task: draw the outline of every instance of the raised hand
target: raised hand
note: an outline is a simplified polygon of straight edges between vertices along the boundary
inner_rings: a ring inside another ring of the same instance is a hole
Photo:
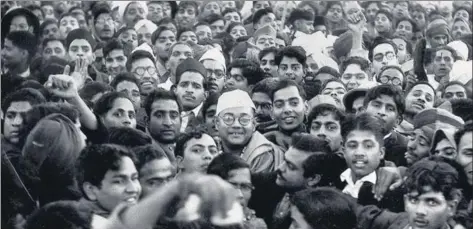
[[[71,66],[67,65],[65,66],[63,74],[51,75],[50,75],[48,80],[45,85],[46,88],[53,94],[61,98],[65,99],[69,99],[78,96],[78,92],[76,80],[68,74],[70,74],[70,67]]]
[[[348,27],[352,32],[361,33],[363,32],[366,26],[367,21],[364,15],[360,10],[358,13],[352,14],[347,15],[347,17],[346,19],[348,23]]]
[[[87,76],[88,67],[90,63],[86,60],[88,59],[80,58],[78,58],[75,62],[75,66],[74,71],[75,72],[64,74],[69,75],[73,78],[76,83],[77,88],[82,88],[85,83]]]

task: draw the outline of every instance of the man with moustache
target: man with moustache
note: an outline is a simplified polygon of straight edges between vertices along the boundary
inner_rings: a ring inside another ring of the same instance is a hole
[[[226,69],[226,64],[224,56],[222,52],[219,48],[214,48],[209,50],[203,54],[199,61],[202,63],[207,71],[207,74],[209,86],[209,92],[215,93],[221,93],[225,83]]]
[[[256,130],[263,134],[272,131],[277,130],[278,127],[276,122],[272,119],[271,115],[272,105],[271,94],[278,80],[277,78],[266,78],[257,83],[253,88],[251,92],[251,98],[256,108],[256,112],[255,116],[257,125]]]

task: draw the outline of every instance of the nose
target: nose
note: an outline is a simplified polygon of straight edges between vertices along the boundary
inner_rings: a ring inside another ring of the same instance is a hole
[[[136,193],[138,192],[141,186],[140,185],[138,182],[134,182],[132,181],[130,182],[129,182],[125,190],[126,192],[131,194]]]
[[[378,110],[377,114],[382,117],[386,116],[386,110],[384,106],[383,106]]]
[[[24,119],[20,116],[22,115],[17,115],[14,119],[12,123],[13,126],[20,126],[22,124],[23,120]]]
[[[416,216],[419,217],[424,217],[426,214],[426,210],[427,210],[425,205],[423,204],[417,204],[416,209]]]
[[[212,156],[208,150],[205,150],[203,156],[202,156],[204,160],[211,160],[212,158]]]
[[[409,140],[407,144],[407,147],[409,151],[414,151],[416,148],[416,141],[414,140]]]
[[[317,133],[317,137],[322,138],[320,139],[325,139],[326,137],[325,131],[324,128],[321,128],[318,134]]]
[[[168,126],[170,126],[172,124],[171,119],[170,117],[166,115],[163,119],[163,125]]]

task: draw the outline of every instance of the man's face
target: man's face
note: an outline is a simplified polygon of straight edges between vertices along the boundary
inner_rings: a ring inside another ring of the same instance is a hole
[[[405,17],[409,17],[409,6],[407,2],[400,2],[398,3],[397,3],[394,9],[393,16],[398,19]]]
[[[129,29],[127,30],[122,32],[118,37],[118,38],[124,45],[128,46],[130,51],[135,49],[138,45],[138,37],[137,32],[133,29]]]
[[[205,25],[200,25],[198,26],[197,26],[195,31],[197,36],[198,36],[199,40],[210,39],[212,39],[212,32],[209,26]]]
[[[375,74],[379,73],[380,69],[384,66],[389,65],[398,65],[399,63],[393,46],[389,44],[385,43],[376,46],[373,50],[373,63],[372,61],[373,66],[373,70]]]
[[[231,29],[230,34],[235,40],[239,38],[240,37],[247,36],[247,32],[245,28],[243,27],[244,26],[239,25],[235,26]]]
[[[77,19],[71,16],[66,16],[62,18],[59,23],[59,27],[60,35],[62,39],[66,39],[67,36],[69,32],[75,29],[79,29],[79,25]]]
[[[312,121],[310,130],[310,134],[318,137],[325,140],[329,143],[330,147],[333,152],[339,150],[342,145],[343,141],[341,133],[341,128],[340,121],[335,118],[333,112],[326,111],[316,117]]]
[[[178,103],[173,100],[157,100],[152,103],[150,115],[149,120],[148,130],[153,139],[160,143],[168,144],[175,143],[177,139],[180,130],[181,124],[181,120]]]
[[[136,110],[140,109],[141,107],[141,96],[138,85],[137,86],[134,82],[128,81],[123,81],[119,83],[118,83],[116,87],[116,91],[119,92],[125,93],[129,97],[132,102],[135,109]]]
[[[195,72],[183,72],[180,79],[178,83],[177,81],[177,86],[175,91],[180,103],[184,110],[188,111],[194,109],[201,104],[205,99],[205,92],[203,83],[205,78],[199,73]]]
[[[215,118],[216,116],[216,104],[209,106],[205,112],[204,117],[205,115],[204,119],[205,125],[207,130],[212,137],[215,137],[219,135],[216,126]]]
[[[343,17],[343,13],[341,5],[337,4],[333,4],[328,10],[326,14],[326,18],[330,21],[335,23],[341,21]]]
[[[172,75],[176,76],[175,75],[177,67],[181,62],[188,58],[193,58],[193,51],[188,45],[178,44],[173,47],[171,55],[170,55],[168,60],[167,65]]]
[[[401,65],[410,59],[411,57],[410,53],[407,52],[407,46],[406,41],[402,40],[404,39],[397,38],[392,39],[392,40],[396,45],[398,52],[399,65],[400,63]]]
[[[358,64],[349,64],[346,68],[343,74],[341,79],[342,81],[346,86],[348,91],[358,88],[361,84],[365,83],[370,81],[368,76],[366,72],[364,72]]]
[[[384,148],[378,141],[375,136],[371,131],[353,130],[347,136],[344,145],[344,156],[347,164],[356,179],[360,179],[365,176],[371,173],[377,169],[381,160],[384,158]]]
[[[44,5],[40,7],[44,13],[45,17],[45,19],[56,19],[55,15],[54,14],[54,9],[52,5]]]
[[[225,87],[232,90],[234,89],[238,89],[249,92],[248,84],[248,80],[243,76],[242,70],[243,69],[234,67],[231,70],[229,73],[225,82]]]
[[[24,116],[27,111],[31,110],[32,107],[30,103],[26,101],[19,101],[17,102],[12,102],[10,106],[7,109],[5,114],[3,131],[3,135],[8,142],[15,144],[19,142],[19,137],[18,135],[21,127],[23,126]]]
[[[75,61],[78,59],[83,59],[87,60],[87,63],[90,64],[94,62],[95,60],[95,55],[90,44],[87,40],[83,39],[74,39],[76,40],[72,41],[69,47],[68,52],[68,56],[70,61]]]
[[[224,15],[225,22],[226,20],[226,24],[230,24],[232,22],[241,22],[241,18],[239,14],[236,12],[230,12]]]
[[[430,43],[432,47],[432,48],[436,48],[442,46],[447,45],[448,41],[448,36],[445,34],[438,34],[431,37],[426,37],[429,38]]]
[[[124,22],[127,26],[133,27],[138,21],[144,19],[145,17],[145,10],[141,4],[137,2],[133,2],[129,4],[127,9],[125,13],[123,18]]]
[[[113,103],[111,109],[101,118],[105,127],[107,128],[116,127],[127,127],[136,128],[136,114],[135,109],[132,102],[128,99],[122,98],[117,98]]]
[[[98,16],[95,22],[95,29],[97,33],[98,36],[103,39],[109,39],[113,37],[115,30],[115,23],[111,15],[107,13],[103,13]]]
[[[275,53],[271,52],[262,57],[262,58],[260,61],[260,66],[265,72],[269,73],[274,77],[278,76],[277,69],[278,71],[278,67],[275,63]]]
[[[170,30],[166,30],[162,32],[161,32],[156,41],[155,42],[155,46],[157,50],[157,53],[160,58],[164,60],[168,60],[169,56],[169,50],[174,43],[176,42],[176,38],[175,34],[171,31]]]
[[[397,107],[393,97],[381,94],[378,98],[372,100],[368,103],[366,108],[366,112],[381,119],[384,125],[384,133],[386,134],[390,132],[396,125],[399,121],[399,115]]]
[[[183,157],[178,156],[178,167],[183,171],[188,173],[197,172],[202,173],[206,173],[208,166],[214,157],[218,155],[218,151],[217,146],[213,138],[206,134],[202,134],[199,139],[193,138],[186,142],[184,148]]]
[[[432,108],[434,104],[435,93],[432,88],[427,85],[421,84],[420,84],[413,87],[406,97],[406,111],[415,114],[417,114],[423,110],[426,109]]]
[[[313,73],[315,75],[319,69],[319,67],[317,63],[312,56],[313,55],[309,56],[308,56],[306,60],[307,72],[308,73]]]
[[[230,108],[224,110],[219,113],[216,121],[219,134],[220,138],[229,146],[238,147],[242,147],[247,145],[253,134],[255,130],[254,114],[254,110],[249,107],[236,107]]]
[[[458,151],[458,155],[456,159],[456,162],[463,167],[464,171],[467,176],[468,182],[470,186],[473,185],[473,174],[472,157],[473,147],[471,139],[473,138],[473,132],[469,131],[471,132],[467,132],[461,137],[457,147]]]
[[[207,71],[208,71],[208,75],[207,76],[209,80],[209,91],[212,92],[221,92],[224,86],[225,80],[225,69],[223,65],[217,61],[215,60],[204,60],[202,63]],[[212,74],[209,73],[211,72]]]
[[[28,55],[26,50],[23,50],[13,44],[11,40],[7,39],[5,39],[4,47],[3,48],[1,53],[2,61],[2,65],[3,63],[6,68],[14,68],[20,64],[26,61],[25,57],[29,57],[26,55]]]
[[[276,46],[275,42],[275,38],[273,36],[267,35],[262,35],[258,37],[255,44],[260,50],[271,47],[275,47]]]
[[[333,79],[336,77],[332,75],[327,73],[318,73],[315,77],[315,79],[313,80],[320,81],[320,85],[324,85],[328,80]]]
[[[430,154],[431,142],[429,139],[421,129],[415,129],[410,135],[408,139],[407,150],[405,154],[406,162],[407,160],[408,165],[411,165],[420,160],[426,157]]]
[[[246,207],[250,198],[252,193],[253,187],[251,180],[251,173],[249,168],[241,168],[237,169],[231,170],[228,172],[228,176],[227,181],[231,184],[238,188],[238,195],[237,197],[240,203],[243,207]]]
[[[445,90],[444,95],[443,93],[443,98],[448,99],[446,100],[451,100],[459,98],[466,98],[466,92],[465,88],[460,85],[456,84],[455,84],[448,86]]]
[[[384,14],[380,13],[375,17],[375,27],[376,31],[381,32],[379,33],[387,32],[391,29],[392,25],[392,23],[388,17]]]
[[[138,178],[138,173],[132,160],[128,157],[125,156],[121,158],[118,170],[108,170],[105,175],[99,186],[92,186],[92,191],[88,197],[97,202],[100,206],[109,212],[112,212],[120,203],[135,204],[137,203],[141,193],[141,187]]]
[[[253,13],[261,9],[267,8],[271,6],[270,5],[269,1],[257,1],[255,2],[254,2],[252,10]]]
[[[280,64],[279,63],[278,71],[279,77],[283,79],[285,78],[290,79],[295,81],[300,85],[302,84],[304,75],[305,75],[304,68],[302,64],[298,62],[298,61],[295,57],[291,57],[283,56],[283,57]]]
[[[275,41],[276,45],[276,48],[281,49],[285,47],[286,47],[286,43],[285,42],[283,39],[276,38],[276,43]]]
[[[435,75],[438,76],[448,76],[450,72],[452,69],[453,64],[455,60],[451,52],[447,50],[440,50],[436,52],[434,59],[433,70]]]
[[[142,26],[137,30],[138,44],[140,45],[144,43],[146,43],[152,47],[153,47],[152,40],[151,42],[152,33],[155,31],[151,31],[147,26]]]
[[[272,106],[272,102],[270,97],[268,94],[260,92],[254,92],[251,98],[256,108],[255,115],[256,122],[259,123],[267,122],[272,120],[271,115]]]
[[[157,87],[158,81],[158,74],[155,65],[151,59],[147,58],[143,58],[136,60],[132,63],[132,64],[130,73],[131,71],[139,81],[140,83],[140,91],[145,94],[148,94]]]
[[[378,76],[380,82],[385,85],[391,85],[396,87],[402,90],[402,87],[404,78],[403,73],[402,73],[397,69],[393,68],[389,68],[389,69],[384,70],[379,77]]]
[[[222,12],[226,10],[228,8],[237,8],[236,5],[235,1],[221,1],[220,4],[221,4]]]
[[[453,216],[456,210],[456,204],[454,204],[454,201],[447,201],[443,193],[432,190],[431,186],[426,186],[421,189],[426,191],[421,194],[417,191],[412,191],[406,194],[404,197],[405,210],[408,214],[409,224],[411,229],[430,228],[440,228],[444,227],[448,223],[448,219]]]
[[[471,31],[469,27],[464,22],[460,21],[457,21],[453,24],[452,29],[452,35],[453,39],[457,40],[458,39],[464,35],[467,34],[471,33]]]
[[[118,74],[122,72],[126,72],[126,66],[127,58],[124,53],[124,49],[115,49],[110,52],[105,58],[105,65],[107,72],[108,73],[114,77]]]
[[[407,20],[406,20],[399,22],[396,29],[395,34],[403,37],[407,39],[407,40],[411,40],[413,36],[413,27],[411,23]]]
[[[174,178],[173,166],[172,165],[168,158],[164,157],[163,158],[157,159],[152,160],[143,165],[139,172],[139,176],[140,176],[139,180],[142,188],[142,198],[147,196],[155,192],[166,184]]]
[[[352,110],[354,111],[355,115],[356,115],[364,111],[364,107],[363,105],[364,99],[364,95],[363,97],[359,97],[354,100],[352,106]]]
[[[210,27],[212,32],[213,37],[214,37],[218,34],[225,31],[225,21],[223,20],[218,20],[216,21],[209,25],[211,26]]]
[[[49,59],[53,56],[58,57],[62,59],[64,59],[66,55],[66,51],[64,45],[58,40],[54,40],[49,42],[48,42],[44,48],[43,49],[43,53],[42,53],[45,60],[47,60]]]
[[[416,22],[418,27],[420,28],[418,29],[424,29],[426,25],[426,21],[425,14],[423,12],[419,11],[414,11],[413,13],[413,17],[412,17],[415,22]]]
[[[310,20],[304,20],[300,19],[295,21],[295,26],[297,31],[300,31],[307,34],[312,34],[314,31],[314,26],[313,24],[314,22]]]
[[[212,14],[216,14],[220,15],[221,13],[221,9],[219,3],[220,2],[214,1],[207,3],[204,8],[202,12],[202,17],[205,17]]]
[[[148,4],[148,10],[147,19],[156,23],[157,22],[163,18],[163,9],[162,5],[158,2],[153,2]]]
[[[196,20],[196,12],[194,7],[190,6],[185,6],[187,7],[180,7],[175,17],[175,19],[179,27],[192,27],[194,24]]]
[[[370,4],[369,4],[366,10],[367,21],[368,20],[370,22],[374,22],[377,11],[378,13],[379,8],[377,3],[372,3]]]
[[[163,13],[163,17],[167,17],[171,18],[172,16],[172,11],[171,4],[168,2],[160,2],[160,4],[162,7]]]
[[[10,32],[17,31],[28,31],[33,32],[32,29],[32,27],[30,27],[25,17],[20,15],[19,16],[15,16],[12,20],[10,26]]]
[[[343,108],[343,97],[346,93],[347,92],[343,84],[339,82],[333,81],[326,84],[321,93],[323,95],[328,95],[332,97],[337,103],[340,108]]]
[[[42,36],[43,40],[45,38],[60,38],[59,28],[58,28],[57,24],[53,23],[54,24],[50,24],[45,27],[44,27]]]
[[[278,175],[277,174],[276,184],[281,187],[288,189],[299,189],[303,188],[306,184],[306,180],[303,175],[304,171],[303,167],[303,163],[310,155],[310,154],[298,150],[292,147],[291,147],[284,153],[284,162],[278,167],[277,171]]]
[[[294,130],[302,124],[306,110],[306,107],[297,87],[293,86],[289,86],[291,87],[284,88],[275,92],[273,100],[273,108],[272,112],[274,119],[281,129],[289,131]]]
[[[452,160],[455,160],[457,156],[457,152],[455,148],[456,146],[450,142],[447,138],[444,138],[439,141],[438,142],[435,146],[433,154],[445,158]]]
[[[469,12],[463,9],[458,10],[455,14],[454,17],[455,18],[461,18],[465,20],[466,21],[470,20],[469,19]]]
[[[73,16],[77,19],[79,26],[79,28],[82,28],[86,30],[89,30],[89,25],[88,27],[86,19],[83,12],[84,11],[79,11],[79,13],[75,13],[75,11],[73,11]]]
[[[270,13],[261,17],[259,21],[254,25],[255,31],[267,25],[269,25],[276,29],[277,28],[276,23],[276,18],[275,14],[271,13]]]
[[[199,43],[198,42],[198,38],[195,32],[193,31],[188,31],[181,33],[179,39],[179,41],[184,42],[191,41],[195,44]]]

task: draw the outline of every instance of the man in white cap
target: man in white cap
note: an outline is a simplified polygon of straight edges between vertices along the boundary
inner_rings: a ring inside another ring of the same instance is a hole
[[[221,95],[218,101],[216,109],[216,124],[222,143],[222,148],[224,153],[233,153],[241,156],[246,162],[250,164],[250,168],[252,172],[266,172],[275,171],[282,162],[283,152],[276,146],[269,141],[261,134],[255,130],[256,125],[255,114],[255,106],[247,92],[237,89]]]
[[[214,48],[209,50],[203,54],[199,61],[204,65],[205,69],[207,69],[207,75],[209,82],[209,92],[216,92],[221,93],[224,86],[226,73],[226,64],[225,59],[222,52],[218,48]]]
[[[156,24],[151,21],[146,19],[142,19],[137,22],[134,27],[135,31],[137,31],[138,39],[139,44],[147,43],[151,46],[153,45],[151,39],[153,32],[158,28]]]

